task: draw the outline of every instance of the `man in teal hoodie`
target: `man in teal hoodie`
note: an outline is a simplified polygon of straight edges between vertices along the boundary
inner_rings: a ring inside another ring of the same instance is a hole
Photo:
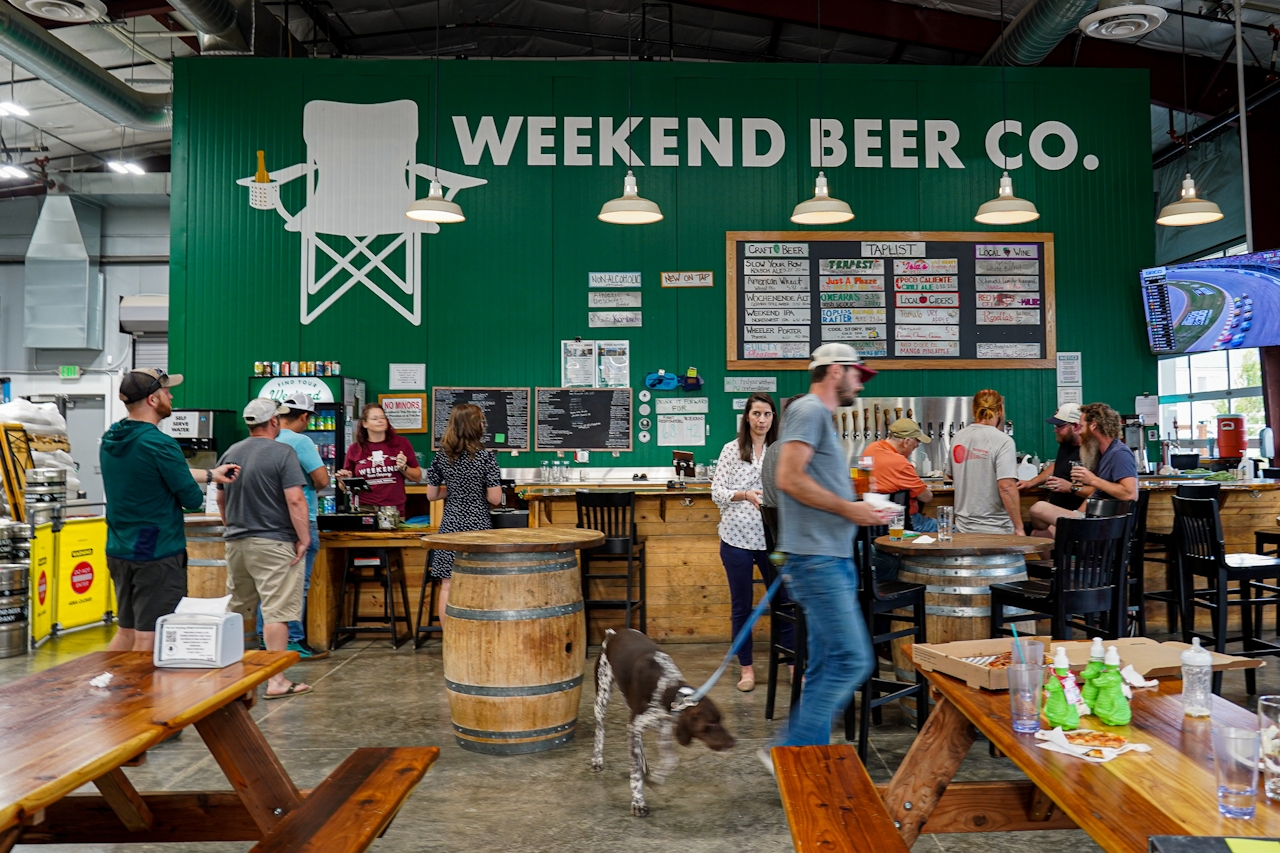
[[[176,440],[159,430],[157,424],[171,413],[172,388],[182,382],[182,377],[149,369],[134,369],[123,376],[118,397],[127,405],[128,417],[112,425],[100,441],[100,465],[104,483],[108,532],[106,555],[116,592],[118,632],[107,648],[114,650],[152,651],[157,618],[173,611],[187,590],[187,560],[183,510],[203,507],[204,497],[197,483],[230,483],[238,472],[238,465],[224,465],[206,471],[189,468]]]

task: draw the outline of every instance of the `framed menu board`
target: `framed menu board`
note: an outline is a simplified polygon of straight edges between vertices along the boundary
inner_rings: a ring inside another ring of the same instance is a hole
[[[876,369],[925,369],[1054,368],[1056,353],[1054,302],[1054,245],[1052,233],[947,232],[726,232],[727,369],[807,369],[810,352],[825,343],[840,342],[851,344]]]
[[[485,417],[486,431],[483,437],[484,446],[495,451],[526,451],[530,449],[530,389],[517,387],[466,388],[459,387],[432,387],[432,449],[437,450],[446,430],[451,410],[456,404],[469,403],[479,406]]]
[[[630,388],[556,388],[540,387],[535,389],[535,449],[539,451],[567,450],[628,451],[632,450],[632,392]]]

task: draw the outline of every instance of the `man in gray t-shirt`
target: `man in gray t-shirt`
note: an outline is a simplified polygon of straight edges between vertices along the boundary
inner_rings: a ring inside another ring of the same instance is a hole
[[[311,537],[308,507],[303,488],[304,476],[293,447],[275,440],[281,430],[279,415],[289,410],[267,398],[252,399],[242,412],[251,437],[229,447],[219,462],[239,464],[242,473],[232,482],[218,488],[217,503],[226,531],[227,592],[231,595],[230,610],[241,613],[247,626],[253,624],[260,603],[264,625],[262,640],[269,651],[286,651],[288,644],[288,622],[301,620],[304,577],[304,559]],[[269,679],[265,698],[270,699],[311,692],[310,685],[290,682],[282,672]]]
[[[954,435],[945,464],[945,475],[954,481],[955,527],[957,533],[1024,534],[1017,483],[1017,466],[1014,440],[1000,429],[1004,416],[1004,402],[1002,396],[992,390],[984,390],[975,395],[973,405],[974,422]]]
[[[857,524],[882,525],[886,519],[869,504],[854,501],[847,460],[832,423],[832,414],[837,407],[852,405],[864,381],[874,375],[850,345],[832,343],[815,349],[810,366],[810,393],[790,405],[784,413],[781,435],[769,453],[779,452],[776,475],[779,498],[781,537],[778,548],[789,556],[783,571],[791,598],[803,608],[808,630],[808,656],[801,699],[778,746],[828,745],[833,715],[848,704],[857,688],[872,674],[875,659],[858,600],[858,584],[852,556]],[[773,766],[766,750],[760,755],[767,767]]]

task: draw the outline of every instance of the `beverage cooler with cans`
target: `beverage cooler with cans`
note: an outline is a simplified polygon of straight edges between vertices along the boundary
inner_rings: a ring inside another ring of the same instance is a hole
[[[253,376],[249,383],[249,397],[264,397],[283,401],[296,394],[308,394],[315,402],[316,413],[310,419],[305,433],[316,445],[320,456],[329,470],[331,482],[336,482],[335,472],[341,467],[346,449],[353,441],[361,410],[367,401],[365,384],[362,380],[340,375],[293,375],[292,368],[289,376]],[[336,488],[332,485],[318,493],[318,508],[321,513],[337,511]],[[303,365],[322,364],[321,362],[297,363]]]

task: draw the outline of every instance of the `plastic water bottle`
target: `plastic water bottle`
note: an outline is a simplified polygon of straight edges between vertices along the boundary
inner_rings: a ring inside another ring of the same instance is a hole
[[[1191,646],[1181,654],[1182,694],[1185,715],[1193,717],[1209,717],[1211,712],[1212,657],[1208,651],[1202,648],[1200,638],[1194,637]]]

